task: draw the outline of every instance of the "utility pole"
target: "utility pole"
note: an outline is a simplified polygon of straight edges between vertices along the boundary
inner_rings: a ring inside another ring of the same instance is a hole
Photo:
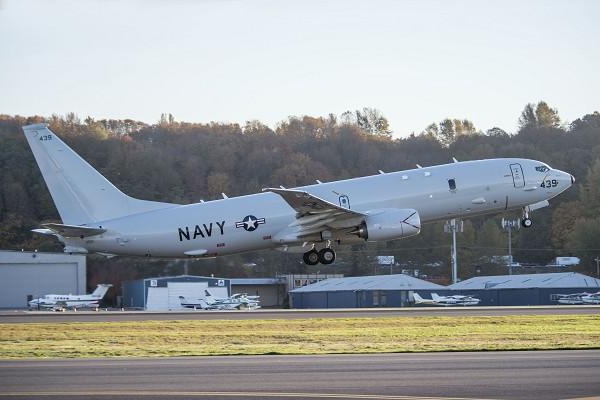
[[[464,225],[462,220],[453,219],[446,222],[444,226],[444,231],[447,233],[452,233],[453,238],[453,242],[451,250],[452,268],[452,282],[457,284],[457,254],[456,235],[457,231],[462,233],[464,229]]]
[[[512,229],[515,228],[518,230],[520,229],[520,222],[517,220],[505,220],[503,217],[501,224],[503,229],[508,230],[508,269],[509,275],[512,275],[513,260],[512,251]]]
[[[596,261],[597,273],[597,277],[600,278],[600,257],[597,256],[594,260]]]

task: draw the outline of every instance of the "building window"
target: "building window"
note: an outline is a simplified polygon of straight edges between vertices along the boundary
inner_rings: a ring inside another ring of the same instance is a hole
[[[451,191],[455,191],[456,189],[456,184],[455,179],[449,179],[448,182],[449,188]]]

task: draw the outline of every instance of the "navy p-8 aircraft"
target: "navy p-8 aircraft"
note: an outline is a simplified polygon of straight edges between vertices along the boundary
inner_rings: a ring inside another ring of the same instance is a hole
[[[548,201],[570,187],[574,182],[573,176],[536,160],[507,158],[460,162],[396,172],[375,175],[293,188],[267,188],[261,193],[185,205],[135,199],[123,193],[71,149],[43,123],[22,127],[63,223],[48,223],[34,232],[56,236],[69,254],[94,252],[108,256],[119,255],[180,258],[189,257],[211,257],[265,249],[275,249],[303,254],[304,262],[309,265],[329,264],[335,261],[333,246],[369,241],[385,241],[403,238],[419,234],[422,223],[522,209],[522,226],[531,227],[530,212],[548,205]]]

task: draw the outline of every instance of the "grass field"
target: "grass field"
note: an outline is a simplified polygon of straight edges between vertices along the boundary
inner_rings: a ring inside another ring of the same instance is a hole
[[[123,357],[218,355],[362,353],[501,350],[569,349],[600,348],[600,315],[556,315],[550,316],[454,317],[351,318],[347,319],[245,320],[144,321],[140,322],[48,323],[14,324],[0,324],[0,359],[49,357],[64,358],[91,357]]]

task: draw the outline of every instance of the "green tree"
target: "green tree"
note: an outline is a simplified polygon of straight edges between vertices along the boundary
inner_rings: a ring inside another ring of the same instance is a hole
[[[552,108],[544,101],[540,101],[537,105],[530,103],[526,105],[519,119],[519,125],[521,130],[527,129],[552,128],[558,128],[560,124],[560,119],[557,110]]]
[[[392,131],[391,131],[388,120],[385,118],[379,110],[372,108],[365,107],[361,110],[356,110],[356,124],[365,132],[373,135],[382,136],[391,136]]]

